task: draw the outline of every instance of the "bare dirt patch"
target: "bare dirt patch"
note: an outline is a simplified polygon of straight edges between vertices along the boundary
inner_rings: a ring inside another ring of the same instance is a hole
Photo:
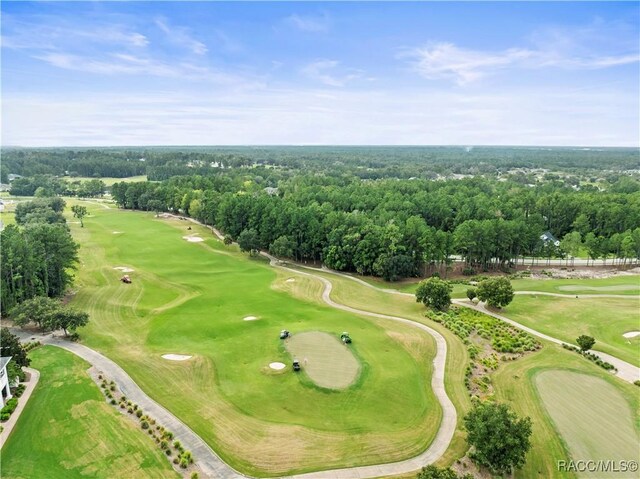
[[[193,357],[188,355],[172,354],[165,354],[161,356],[163,357],[161,358],[174,361],[184,361],[192,358]]]
[[[321,387],[329,389],[344,389],[351,385],[356,379],[360,370],[360,363],[349,349],[351,346],[344,345],[337,337],[323,332],[313,331],[295,334],[284,343],[288,351],[294,358],[299,360],[302,368],[313,382]]]

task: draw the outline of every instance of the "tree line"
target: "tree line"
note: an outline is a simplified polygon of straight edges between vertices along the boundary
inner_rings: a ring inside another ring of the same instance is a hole
[[[513,182],[480,177],[446,181],[384,179],[371,181],[347,175],[340,177],[304,174],[283,175],[276,172],[230,171],[211,176],[180,176],[160,182],[117,183],[112,186],[112,197],[121,208],[178,212],[219,228],[234,239],[251,240],[250,249],[268,249],[277,255],[300,260],[323,261],[329,268],[394,279],[422,274],[449,263],[453,255],[461,255],[470,267],[486,270],[508,267],[520,257],[563,257],[586,248],[592,258],[615,255],[636,259],[640,256],[640,192],[627,193],[579,191],[552,183],[532,188]],[[540,238],[546,230],[562,240],[559,247]]]

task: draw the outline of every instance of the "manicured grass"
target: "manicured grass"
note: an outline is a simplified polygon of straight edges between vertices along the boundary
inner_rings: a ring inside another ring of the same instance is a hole
[[[640,330],[639,317],[640,299],[628,298],[561,298],[545,296],[531,296],[517,295],[509,306],[505,308],[502,314],[536,330],[573,344],[579,335],[584,334],[594,337],[596,341],[595,348],[611,354],[635,365],[640,365],[640,336],[630,339],[624,338],[622,333]]]
[[[153,214],[103,209],[92,204],[83,229],[73,223],[72,231],[82,245],[78,283],[79,290],[71,303],[89,312],[93,321],[81,333],[84,342],[118,362],[146,392],[184,421],[234,467],[249,474],[272,475],[405,459],[421,452],[431,442],[440,424],[441,410],[430,388],[434,343],[431,337],[414,328],[390,322],[380,324],[321,305],[318,294],[320,281],[285,283],[287,277],[261,260],[250,259],[215,239],[209,230],[183,221],[154,219]],[[352,348],[367,373],[346,390],[330,392],[318,388],[294,374],[270,374],[268,364],[273,361],[291,362],[278,337],[283,328],[295,334],[317,330],[337,334],[347,329],[357,339]],[[133,284],[121,284],[116,266],[132,267]],[[181,363],[160,358],[164,353],[192,354],[193,359]],[[198,233],[207,241],[189,244],[181,236]],[[242,321],[245,316],[258,316],[257,321]]]
[[[561,437],[539,396],[535,382],[537,375],[547,371],[555,372],[560,369],[588,375],[606,383],[613,390],[623,397],[626,407],[620,412],[631,411],[632,425],[637,435],[640,428],[640,400],[637,387],[621,380],[581,357],[554,344],[543,342],[544,346],[542,350],[513,362],[504,363],[492,377],[496,399],[512,406],[518,415],[531,417],[533,425],[532,444],[525,466],[516,473],[516,478],[528,479],[537,478],[576,477],[575,474],[558,471],[557,461],[571,459],[571,452],[567,446],[567,439]],[[583,415],[585,421],[591,421],[599,409],[588,411],[581,406],[578,400],[579,391],[572,389],[571,384],[567,384],[565,394],[573,399]],[[613,429],[615,425],[607,425],[606,429]],[[600,392],[594,390],[593,394],[600,396]]]
[[[111,187],[114,183],[123,182],[136,182],[147,181],[147,175],[140,175],[136,176],[122,178],[118,178],[106,177],[102,178],[84,177],[64,177],[63,179],[70,182],[79,181],[83,182],[92,180],[97,179],[103,181],[107,187]]]
[[[563,370],[547,370],[535,376],[534,383],[540,397],[553,423],[567,445],[573,460],[594,461],[602,460],[621,461],[640,460],[640,452],[637,446],[640,441],[640,437],[635,429],[633,415],[629,404],[617,389],[602,379],[589,375]],[[588,471],[580,475],[584,477],[603,478],[622,477],[619,472]],[[627,477],[632,477],[636,474],[630,473]]]
[[[138,427],[105,402],[103,394],[86,372],[89,364],[71,353],[52,346],[45,346],[31,351],[32,366],[40,371],[40,380],[2,451],[1,475],[4,479],[15,478],[43,478],[52,479],[133,477],[158,478],[175,478],[179,477],[163,453],[151,439]]]
[[[580,294],[605,294],[628,295],[640,295],[640,276],[636,275],[619,275],[608,278],[598,279],[516,279],[511,282],[516,291],[535,291],[548,292],[573,295]]]

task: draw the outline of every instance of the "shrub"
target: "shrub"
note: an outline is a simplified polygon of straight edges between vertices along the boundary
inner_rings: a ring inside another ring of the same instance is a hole
[[[633,384],[640,387],[640,380],[635,380]]]
[[[127,412],[131,414],[133,413],[133,409],[132,407],[128,407],[127,410]]]
[[[168,448],[168,442],[166,440],[162,440],[161,442],[160,440],[160,446],[163,450]]]
[[[475,269],[471,267],[466,267],[462,270],[462,274],[465,276],[474,276],[476,273]]]
[[[144,429],[149,429],[149,423],[146,421],[142,421],[141,424],[141,428]],[[152,432],[153,431],[150,431],[150,435]]]
[[[126,407],[126,404],[123,402],[120,403],[120,408],[123,409]]]
[[[10,413],[6,412],[0,412],[0,421],[7,421],[10,417]]]
[[[23,384],[19,384],[15,389],[14,393],[13,395],[18,398],[23,394],[26,388],[27,387]]]
[[[104,377],[100,374],[99,376],[98,374],[98,379],[102,380],[103,378]]]
[[[122,395],[120,398],[120,401],[124,402],[125,400],[126,402],[126,396]]]
[[[16,398],[12,398],[7,401],[5,405],[0,411],[0,413],[9,413],[9,416],[16,409],[18,402]]]
[[[142,410],[138,409],[135,413],[138,418],[140,418],[143,414]],[[135,411],[135,408],[134,409]]]
[[[80,335],[76,332],[72,332],[74,333],[69,334],[67,338],[69,341],[76,342],[80,339]]]
[[[138,410],[138,405],[136,404],[134,404],[133,407],[134,410]]]
[[[116,405],[117,403],[116,399],[111,399],[110,403],[113,405]]]
[[[116,389],[115,385],[111,385],[110,387],[110,391],[115,391]]]
[[[178,457],[177,456],[173,459],[173,463],[175,464],[178,464],[180,461]]]
[[[199,474],[196,472],[192,472],[190,478],[191,479],[197,479],[199,478]]]
[[[180,467],[182,468],[186,468],[188,467],[188,463],[185,459],[181,459],[180,462]]]
[[[177,449],[181,449],[182,446],[179,440],[176,440],[173,444],[173,446]]]
[[[168,449],[165,449],[165,453],[167,456],[171,456],[172,452],[170,448],[166,448]]]

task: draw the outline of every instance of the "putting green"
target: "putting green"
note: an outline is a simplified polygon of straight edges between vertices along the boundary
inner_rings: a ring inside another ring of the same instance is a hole
[[[152,214],[89,206],[92,216],[86,219],[84,228],[71,224],[72,232],[81,245],[78,288],[72,304],[90,313],[91,323],[81,331],[82,341],[120,364],[146,392],[192,428],[227,462],[245,474],[267,476],[401,460],[417,455],[431,443],[439,427],[442,413],[430,387],[435,343],[432,337],[410,326],[379,320],[370,320],[324,306],[319,296],[320,282],[285,282],[291,275],[277,272],[260,258],[252,258],[220,243],[207,228],[171,219],[154,219]],[[357,339],[358,358],[364,366],[358,380],[351,387],[328,394],[323,388],[311,388],[292,373],[275,374],[267,365],[271,362],[290,364],[290,355],[276,338],[282,329],[294,330],[298,335],[308,331],[350,331]],[[127,265],[133,269],[131,285],[121,283],[113,265]],[[171,352],[193,356],[187,361],[167,361],[160,356]],[[206,241],[191,244],[181,238],[187,233],[198,235]],[[258,317],[259,321],[243,321],[248,316]],[[296,290],[296,297],[284,289]]]
[[[351,385],[356,380],[360,367],[358,361],[350,350],[349,346],[345,345],[335,337],[327,333],[311,331],[294,335],[285,341],[286,348],[294,358],[299,360],[303,370],[315,384],[321,387],[331,389],[344,389]]]
[[[630,406],[621,394],[607,382],[594,376],[565,370],[546,370],[535,376],[535,385],[546,410],[558,431],[566,443],[569,450],[573,461],[614,461],[618,464],[622,461],[638,461],[640,457],[637,445],[640,438],[634,427],[634,420]],[[637,477],[636,473],[605,472],[601,469],[592,471],[588,470],[577,473],[581,477],[608,478]]]

